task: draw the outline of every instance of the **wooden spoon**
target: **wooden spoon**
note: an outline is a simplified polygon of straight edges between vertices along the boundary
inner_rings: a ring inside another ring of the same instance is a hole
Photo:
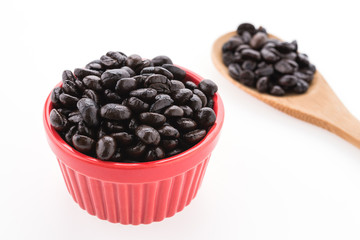
[[[308,122],[328,130],[348,141],[360,149],[360,123],[346,108],[338,98],[320,73],[316,71],[313,81],[305,94],[293,95],[278,97],[267,94],[260,93],[254,89],[245,86],[235,80],[229,75],[227,67],[223,64],[222,57],[222,47],[224,43],[228,41],[231,37],[236,35],[236,32],[230,32],[217,39],[213,45],[212,52],[212,59],[215,66],[220,72],[223,75],[234,84],[246,92],[277,109],[285,113],[297,118]],[[278,38],[269,34],[270,38]]]

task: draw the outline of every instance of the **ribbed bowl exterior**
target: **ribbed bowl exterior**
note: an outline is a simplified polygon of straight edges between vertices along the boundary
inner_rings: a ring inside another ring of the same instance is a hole
[[[161,221],[165,218],[170,217],[182,210],[189,204],[196,195],[201,184],[210,156],[209,156],[196,166],[181,174],[170,178],[159,181],[144,183],[120,183],[103,181],[82,174],[74,170],[69,167],[59,159],[58,160],[65,182],[69,192],[82,209],[86,210],[89,214],[94,215],[101,219],[109,221],[113,223],[130,224],[136,225],[141,224],[148,224],[152,222]]]

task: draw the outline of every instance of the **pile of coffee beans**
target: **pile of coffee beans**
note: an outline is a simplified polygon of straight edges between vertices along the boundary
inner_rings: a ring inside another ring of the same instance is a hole
[[[259,92],[266,93],[277,96],[282,96],[288,93],[294,93],[298,94],[305,93],[308,89],[313,79],[313,76],[316,70],[315,66],[311,64],[306,54],[297,52],[298,46],[296,41],[291,42],[285,42],[275,39],[269,38],[266,31],[263,27],[255,28],[251,23],[243,23],[238,26],[237,31],[237,35],[230,38],[222,47],[222,55],[223,63],[228,67],[229,73],[233,79],[249,87],[256,88]]]
[[[160,159],[178,154],[193,146],[203,139],[216,120],[213,97],[218,88],[214,82],[206,79],[201,81],[198,85],[186,78],[186,72],[173,64],[171,59],[166,56],[157,56],[151,60],[145,59],[136,54],[128,56],[121,52],[110,51],[97,60],[88,63],[85,68],[76,68],[73,72],[65,70],[62,76],[62,86],[54,88],[50,97],[53,107],[50,113],[50,123],[65,141],[79,151],[85,154],[105,161],[124,162],[142,162]]]

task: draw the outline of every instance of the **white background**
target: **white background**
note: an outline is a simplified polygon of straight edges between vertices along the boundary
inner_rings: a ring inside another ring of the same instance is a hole
[[[298,40],[300,51],[307,53],[347,108],[360,119],[359,29],[360,15],[355,1],[265,1],[127,1],[83,1],[0,1],[0,90],[1,118],[0,133],[1,149],[0,172],[0,239],[162,239],[360,239],[360,150],[329,132],[288,116],[253,98],[234,86],[219,74],[212,64],[210,54],[212,44],[220,35],[236,29],[237,25],[245,21],[266,27],[268,31],[286,40]],[[137,53],[148,59],[163,54],[170,56],[174,62],[216,82],[225,104],[226,116],[221,139],[214,152],[201,188],[193,202],[181,212],[163,222],[137,226],[127,226],[106,222],[89,215],[75,204],[67,191],[54,155],[47,144],[42,124],[42,107],[49,92],[60,81],[62,70],[83,66],[91,60],[98,58],[109,50],[119,50],[129,54]]]

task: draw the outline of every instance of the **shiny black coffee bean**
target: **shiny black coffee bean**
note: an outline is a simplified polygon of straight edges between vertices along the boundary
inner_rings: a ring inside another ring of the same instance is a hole
[[[73,145],[72,141],[72,137],[77,133],[77,126],[75,125],[71,127],[70,128],[67,132],[66,131],[65,138],[66,142],[71,145]]]
[[[116,142],[114,138],[110,136],[104,136],[97,141],[96,146],[96,154],[98,159],[105,160],[105,161],[110,160],[115,153],[116,151]]]
[[[313,74],[312,73],[308,74],[307,74],[303,72],[298,71],[293,74],[299,79],[301,79],[308,83],[312,83],[311,82],[313,78]]]
[[[242,71],[239,77],[239,80],[238,81],[248,86],[253,86],[255,82],[255,75],[252,71],[246,70],[244,71]]]
[[[125,126],[123,124],[116,121],[104,121],[102,122],[103,128],[107,131],[105,132],[113,133],[122,132],[126,130]]]
[[[145,81],[145,87],[153,88],[154,89],[159,93],[165,93],[167,94],[171,92],[170,89],[171,83],[168,78],[163,75],[159,74],[152,74],[154,75],[150,75]]]
[[[130,67],[132,69],[136,69],[142,65],[142,60],[141,56],[137,55],[138,54],[135,54],[128,56],[125,62],[126,66]]]
[[[126,106],[128,106],[131,110],[133,112],[138,113],[145,112],[149,110],[150,106],[149,104],[143,101],[138,98],[134,97],[130,97],[127,101]]]
[[[200,90],[208,96],[212,96],[218,91],[218,87],[217,86],[213,81],[208,79],[205,79],[201,81],[198,86]]]
[[[240,76],[242,72],[241,66],[237,63],[233,63],[229,65],[228,68],[229,73],[232,78],[239,81],[240,80]]]
[[[184,117],[190,117],[190,119],[193,115],[193,111],[190,107],[186,105],[183,105],[179,107],[182,108],[184,112]]]
[[[151,60],[154,66],[161,66],[165,64],[173,64],[172,60],[168,57],[163,55],[159,55],[161,56],[158,56],[154,58]]]
[[[200,129],[198,129],[187,133],[183,135],[183,139],[188,143],[190,144],[194,144],[198,142],[204,138],[206,134],[206,130]]]
[[[268,77],[262,77],[259,79],[258,80],[256,84],[256,89],[260,92],[265,93],[263,92],[267,92],[268,88],[268,84],[269,80]]]
[[[83,96],[81,97],[85,98],[89,98],[96,102],[97,103],[101,102],[100,101],[100,98],[98,94],[94,91],[90,89],[86,89],[83,93]]]
[[[111,103],[121,103],[123,99],[116,93],[108,89],[107,88],[104,92],[104,97],[106,98],[106,102]]]
[[[99,92],[103,90],[102,83],[102,81],[100,77],[92,75],[91,75],[84,77],[83,82],[87,88],[91,89],[95,91]]]
[[[68,121],[73,124],[77,124],[82,121],[83,121],[83,119],[79,111],[74,111],[70,113],[69,113],[68,117]]]
[[[101,117],[111,120],[123,120],[130,119],[132,115],[132,113],[130,109],[128,107],[118,104],[109,103],[109,104],[104,105],[100,110]]]
[[[237,29],[238,36],[239,35],[241,36],[243,32],[247,31],[248,32],[251,34],[254,34],[256,31],[255,27],[253,27],[255,26],[249,23],[243,23],[239,25]]]
[[[69,95],[70,94],[63,93],[59,95],[59,99],[63,106],[65,106],[69,108],[72,108],[76,106],[77,102],[79,99],[77,97]]]
[[[65,70],[62,74],[62,78],[63,82],[66,80],[71,80],[69,81],[75,82],[76,78],[73,73],[69,70]]]
[[[135,138],[135,136],[126,132],[116,132],[118,133],[113,133],[109,136],[113,137],[116,141],[118,146],[120,147],[124,147],[130,145],[134,142]]]
[[[197,128],[197,124],[193,119],[187,118],[180,118],[176,120],[176,124],[179,129],[183,132],[188,132],[193,130]]]
[[[276,85],[272,87],[270,91],[270,94],[277,96],[281,96],[285,95],[285,93],[284,89],[277,85]]]
[[[61,131],[67,128],[68,124],[68,120],[67,119],[63,114],[59,113],[56,109],[52,109],[50,113],[50,122],[51,126],[53,126],[57,131]]]
[[[255,75],[259,77],[265,76],[269,76],[273,74],[274,73],[274,69],[272,65],[270,64],[263,64],[261,67],[259,63],[258,67],[259,68],[255,70]],[[266,62],[261,62],[264,63]]]
[[[73,135],[72,140],[73,146],[79,151],[86,154],[92,153],[95,147],[95,141],[91,138],[87,136],[78,134],[74,134],[76,135]]]
[[[93,138],[94,137],[98,134],[96,134],[96,129],[91,128],[86,125],[84,121],[80,121],[77,125],[77,127],[79,134],[85,135]]]
[[[136,145],[131,146],[127,148],[126,149],[126,154],[133,158],[138,158],[144,155],[146,150],[146,146],[143,142],[139,141]]]
[[[154,100],[157,94],[157,91],[155,89],[151,88],[141,88],[139,89],[138,89],[131,91],[129,95],[132,97],[136,97],[146,102],[150,102]]]
[[[166,108],[172,105],[174,101],[172,99],[164,98],[162,99],[160,99],[156,101],[152,104],[150,108],[150,112],[154,112],[158,113],[162,111]]]
[[[184,89],[185,87],[185,86],[181,81],[175,80],[174,80],[169,81],[171,82],[170,91],[173,92],[178,91],[176,90]]]
[[[159,66],[154,66],[156,67],[147,67],[142,69],[140,73],[141,74],[159,74],[164,75],[167,79],[171,80],[175,78],[174,77],[172,73],[168,70],[164,68]]]
[[[104,87],[111,89],[114,89],[115,86],[117,81],[123,78],[129,78],[130,76],[130,75],[126,70],[122,69],[111,69],[106,71],[101,75],[101,79]]]
[[[163,149],[160,147],[156,147],[156,148],[148,150],[148,151],[145,155],[145,160],[148,161],[152,161],[164,158],[165,157],[165,153]]]
[[[136,75],[136,72],[134,70],[127,66],[124,66],[120,69],[127,71],[129,73],[130,77],[132,77]]]
[[[137,87],[137,83],[135,79],[133,78],[123,78],[119,80],[118,80],[116,84],[115,89],[120,95],[126,95],[130,92],[136,89]]]
[[[141,125],[137,127],[135,131],[136,136],[144,143],[147,145],[152,145],[157,146],[160,142],[161,138],[159,132],[155,129],[152,127],[145,125]]]
[[[298,79],[294,88],[293,89],[294,92],[297,93],[304,93],[308,90],[309,86],[307,82],[301,79]]]
[[[263,48],[261,51],[261,55],[262,57],[266,62],[273,63],[279,60],[281,58],[273,52],[266,48]]]
[[[180,105],[184,104],[186,102],[193,96],[193,92],[189,89],[187,88],[183,88],[185,89],[179,89],[179,90],[172,93],[172,98],[175,102],[176,103]]]
[[[277,49],[279,52],[284,53],[291,53],[289,52],[294,51],[296,50],[296,46],[294,44],[286,42],[280,42],[276,44],[275,49]]]
[[[179,138],[180,136],[180,135],[179,131],[175,128],[169,125],[168,126],[164,126],[158,129],[158,132],[161,136],[169,138]]]
[[[261,60],[261,56],[259,52],[255,50],[251,49],[244,49],[241,53],[243,59],[248,59],[252,60],[257,61]]]
[[[188,106],[192,108],[193,111],[198,111],[202,106],[202,102],[200,98],[199,99],[198,95],[194,94],[193,95],[188,101]]]
[[[235,61],[234,58],[234,53],[229,51],[227,52],[222,53],[222,60],[225,65],[228,66]]]
[[[227,41],[222,47],[222,52],[232,51],[236,49],[239,46],[244,43],[242,39],[239,37],[234,37],[236,38],[232,38]]]
[[[104,70],[104,68],[100,60],[96,60],[92,61],[85,66],[86,69],[94,70],[96,71],[100,71]]]
[[[296,70],[296,63],[290,60],[281,60],[274,65],[275,70],[282,74],[291,74],[295,72]]]
[[[300,67],[308,67],[310,64],[310,62],[307,55],[305,54],[300,53],[297,55],[297,59],[296,60]]]
[[[160,141],[160,146],[167,151],[169,151],[177,147],[179,142],[178,139],[165,139]]]
[[[106,67],[108,69],[112,69],[119,68],[123,65],[121,64],[117,61],[118,60],[112,58],[109,56],[104,55],[102,56],[101,56],[100,60],[102,65]]]
[[[198,89],[195,89],[193,90],[194,94],[195,94],[201,99],[202,103],[202,107],[205,107],[207,104],[207,97],[202,91]]]
[[[161,126],[166,122],[166,118],[164,115],[156,113],[150,112],[144,112],[139,115],[139,120],[143,123],[147,125],[149,125],[155,127]]]
[[[171,95],[165,94],[159,94],[155,97],[155,101],[163,99],[168,99],[172,100],[173,99],[169,96]]]
[[[174,78],[174,79],[182,81],[184,80],[186,76],[186,72],[180,68],[175,66],[172,64],[163,64],[162,67],[166,69],[172,73]]]
[[[86,86],[84,84],[81,80],[76,79],[75,82],[76,85],[78,90],[82,93],[86,90]]]
[[[285,75],[281,77],[278,81],[281,86],[286,87],[292,87],[296,85],[297,81],[297,77],[293,75]]]
[[[183,109],[178,106],[174,105],[169,107],[164,111],[164,115],[167,117],[183,117],[184,113]]]
[[[127,57],[124,53],[116,51],[110,51],[106,53],[106,57],[107,56],[117,61],[118,65],[122,66],[124,65],[127,58]]]
[[[202,108],[196,112],[195,117],[196,120],[202,128],[206,129],[206,128],[211,126],[215,123],[216,119],[216,115],[213,109],[206,107]]]
[[[257,62],[252,60],[245,60],[242,64],[241,66],[243,68],[241,69],[253,71],[256,67],[257,66]]]
[[[57,87],[55,88],[54,88],[52,92],[50,97],[52,104],[56,107],[60,106],[61,104],[59,97],[62,92],[63,94],[63,91],[61,87]]]
[[[64,92],[68,94],[73,96],[78,97],[80,96],[80,92],[77,87],[75,83],[75,82],[68,80],[64,80],[63,83],[62,88]]]
[[[252,38],[250,42],[250,46],[254,49],[260,49],[266,42],[268,38],[266,33],[261,32],[257,32]]]
[[[93,100],[89,98],[81,98],[77,103],[77,107],[80,113],[82,118],[88,126],[95,126],[99,125],[100,121],[99,114],[99,108],[96,102]]]
[[[186,81],[184,84],[186,88],[193,90],[197,88],[198,87],[194,82],[190,81]]]
[[[83,78],[90,75],[94,75],[100,77],[101,75],[99,71],[92,70],[84,68],[76,68],[74,71],[75,76],[80,79],[84,79]]]

